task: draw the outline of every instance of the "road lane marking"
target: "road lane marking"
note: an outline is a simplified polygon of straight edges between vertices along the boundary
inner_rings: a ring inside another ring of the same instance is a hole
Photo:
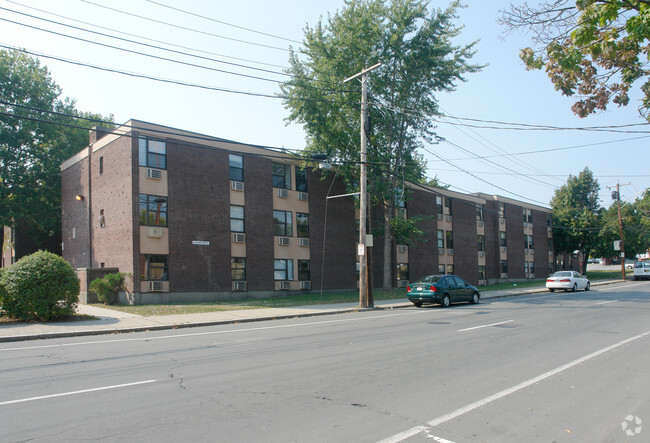
[[[57,348],[87,345],[107,344],[128,342],[147,341],[202,336],[217,335],[231,333],[292,328],[304,326],[309,326],[331,324],[336,323],[355,322],[407,315],[430,313],[431,310],[423,310],[406,311],[369,317],[358,317],[334,320],[306,322],[286,325],[278,325],[237,329],[232,329],[217,331],[189,333],[184,334],[147,337],[127,338],[111,340],[103,340],[45,345],[27,346],[11,348],[0,348],[0,352],[26,350]]]
[[[486,325],[477,326],[458,330],[457,332],[462,332],[467,331],[484,328],[495,326],[511,322],[515,321],[513,320],[506,320],[508,321],[504,321]]]
[[[619,300],[613,300],[609,301],[606,301],[597,303],[597,305],[603,305],[605,304],[617,302]]]
[[[601,349],[544,373],[536,377],[530,379],[475,402],[467,405],[449,413],[438,417],[428,422],[424,425],[417,426],[387,438],[380,441],[380,443],[397,443],[423,432],[424,429],[433,428],[468,413],[494,402],[498,400],[567,370],[634,341],[650,336],[650,330],[646,332],[629,338]]]
[[[101,387],[63,393],[21,399],[2,402],[0,402],[0,406],[25,402],[46,399],[58,397],[67,396],[100,391],[114,389],[152,383],[159,380],[146,380],[144,381],[136,382],[117,385]]]

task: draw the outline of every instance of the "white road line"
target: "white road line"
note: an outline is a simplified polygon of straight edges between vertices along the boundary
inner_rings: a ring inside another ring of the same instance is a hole
[[[506,320],[508,321],[504,321],[486,325],[477,326],[458,330],[457,332],[462,332],[467,331],[484,328],[495,326],[511,322],[515,321],[513,320]]]
[[[646,332],[629,338],[594,352],[563,365],[509,388],[470,404],[444,415],[438,417],[426,423],[426,426],[420,425],[387,438],[380,441],[380,443],[398,443],[421,432],[426,429],[435,427],[482,407],[530,386],[574,367],[610,351],[637,340],[650,336],[650,330]]]
[[[597,305],[603,305],[605,304],[617,302],[619,300],[613,300],[609,301],[606,301],[597,303]]]
[[[430,310],[416,310],[412,311],[402,311],[395,313],[366,317],[358,317],[342,319],[322,321],[316,321],[285,325],[278,325],[237,329],[232,329],[216,331],[191,333],[172,335],[142,337],[92,341],[45,345],[27,346],[11,348],[0,348],[0,352],[40,349],[68,347],[86,345],[108,344],[124,342],[150,341],[168,339],[202,336],[217,335],[231,333],[257,331],[263,330],[282,329],[326,324],[352,322],[356,322],[381,318],[420,314],[431,312]]]
[[[56,394],[21,399],[15,400],[10,401],[0,402],[0,406],[19,403],[38,400],[53,398],[58,397],[67,396],[100,391],[114,389],[139,385],[144,384],[153,383],[159,380],[147,380],[143,381],[123,384],[89,389]]]

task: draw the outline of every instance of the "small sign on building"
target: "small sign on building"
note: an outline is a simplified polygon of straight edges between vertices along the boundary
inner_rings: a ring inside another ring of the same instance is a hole
[[[210,242],[208,241],[203,241],[195,240],[191,242],[193,243],[191,244],[196,245],[209,246],[210,244]]]

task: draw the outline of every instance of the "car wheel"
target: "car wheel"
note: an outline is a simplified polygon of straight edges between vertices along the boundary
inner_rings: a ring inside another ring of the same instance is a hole
[[[414,306],[418,308],[422,307],[422,304],[424,303],[420,302],[413,302]]]
[[[585,291],[589,291],[590,289],[590,282],[587,282],[587,284],[585,288]]]
[[[472,304],[478,304],[479,302],[480,296],[478,292],[474,292],[472,295],[470,302]]]
[[[576,292],[577,290],[577,283],[574,283],[574,284],[571,290],[572,292]]]
[[[638,280],[637,276],[634,276],[634,281],[637,281]]]
[[[444,295],[441,302],[442,307],[446,307],[445,308],[450,306],[450,302],[451,302],[449,295]]]
[[[555,293],[555,289],[553,288],[549,288],[549,292],[553,293],[554,291]]]

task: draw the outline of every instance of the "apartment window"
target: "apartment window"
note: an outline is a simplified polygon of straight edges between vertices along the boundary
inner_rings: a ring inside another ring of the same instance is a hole
[[[273,231],[275,236],[289,236],[289,237],[293,235],[292,220],[292,212],[288,211],[273,210]]]
[[[231,279],[234,281],[239,281],[246,280],[246,258],[240,257],[231,257]]]
[[[529,273],[529,263],[530,262],[526,261],[524,263],[524,269],[525,275],[528,275]]]
[[[438,249],[444,249],[444,231],[442,230],[438,230],[437,233],[437,241]]]
[[[102,175],[104,171],[104,167],[103,156],[100,156],[99,161],[99,174]]]
[[[408,263],[398,263],[397,266],[397,279],[400,280],[404,280],[408,281],[409,279],[409,272]]]
[[[296,190],[302,192],[308,192],[307,169],[296,166],[295,170],[296,180]]]
[[[142,280],[168,280],[168,255],[150,255],[146,254],[141,256],[141,276]]]
[[[478,251],[485,251],[485,236],[483,235],[477,235],[477,243]]]
[[[507,246],[507,242],[506,233],[505,231],[500,231],[499,234],[499,243],[501,247],[505,247]]]
[[[523,208],[523,218],[524,222],[528,223],[532,223],[532,210],[527,208]]]
[[[230,180],[237,181],[243,181],[243,156],[234,154],[229,154],[229,166]]]
[[[533,244],[533,236],[531,235],[527,235],[526,233],[525,238],[525,248],[528,249],[534,249]]]
[[[502,260],[500,261],[501,273],[507,274],[508,272],[508,264],[507,260]]]
[[[308,260],[298,260],[298,280],[303,281],[307,281],[311,280],[310,273],[310,261]]]
[[[552,216],[551,214],[547,214],[547,225],[548,227],[552,227]]]
[[[143,194],[139,194],[139,199],[140,225],[157,226],[167,226],[167,215],[168,211],[167,204],[167,197]]]
[[[446,231],[446,245],[447,249],[453,249],[453,231]]]
[[[483,221],[484,219],[483,210],[483,206],[478,204],[476,204],[476,220],[479,221]]]
[[[287,189],[291,189],[291,170],[290,165],[283,164],[277,163],[272,163],[272,173],[273,187]]]
[[[297,236],[303,238],[309,238],[309,215],[305,213],[296,213]]]
[[[553,244],[553,238],[549,238],[548,241],[549,247],[549,251],[552,252],[554,251]]]
[[[445,265],[443,264],[439,264],[438,267],[438,274],[443,275],[445,274]]]
[[[166,142],[163,140],[158,140],[145,137],[139,137],[139,165],[142,166],[162,169],[166,169],[166,159],[167,155],[166,148]]]
[[[454,265],[452,264],[447,264],[446,267],[446,273],[449,274],[454,274]]]
[[[452,215],[452,200],[449,198],[445,198],[445,206],[447,209],[447,213],[448,215]]]
[[[242,206],[230,205],[230,228],[231,232],[241,232],[239,233],[245,232],[244,215],[244,207]]]
[[[498,216],[501,218],[505,218],[506,216],[505,208],[505,204],[503,203],[499,203],[498,206]]]
[[[441,196],[436,196],[436,213],[438,214],[442,214],[444,213],[443,206],[443,197]]]
[[[478,276],[479,280],[481,280],[486,281],[487,279],[486,266],[481,265],[479,266],[478,267]]]
[[[534,274],[534,262],[525,262],[524,265],[525,273],[526,275],[533,274]]]
[[[274,279],[277,281],[293,281],[293,260],[289,259],[275,259],[274,262]]]

